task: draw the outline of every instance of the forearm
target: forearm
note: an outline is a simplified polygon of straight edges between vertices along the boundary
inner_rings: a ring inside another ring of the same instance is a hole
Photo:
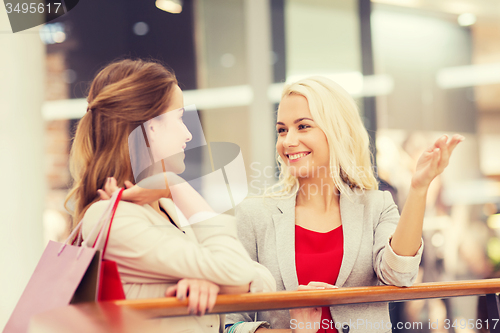
[[[428,187],[418,189],[413,187],[411,187],[398,224],[393,236],[390,244],[393,250],[397,255],[404,256],[414,256],[417,252],[421,244],[423,222],[425,211],[427,191]]]
[[[233,286],[226,286],[220,285],[219,288],[219,294],[239,294],[248,293],[250,288],[250,284],[243,284],[245,285]]]

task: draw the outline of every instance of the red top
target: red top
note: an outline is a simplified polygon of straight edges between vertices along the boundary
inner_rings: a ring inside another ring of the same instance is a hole
[[[328,283],[334,285],[337,279],[342,261],[343,253],[343,235],[342,226],[325,233],[315,232],[296,225],[295,228],[295,256],[298,281],[300,285],[306,285],[312,281]],[[337,333],[328,307],[323,307],[319,333]],[[324,323],[328,323],[328,328],[324,330]]]

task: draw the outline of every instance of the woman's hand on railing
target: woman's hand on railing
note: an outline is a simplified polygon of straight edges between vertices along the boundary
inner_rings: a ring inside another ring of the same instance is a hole
[[[211,310],[214,306],[220,289],[218,285],[206,280],[196,279],[182,279],[174,286],[168,287],[164,295],[167,297],[171,297],[175,296],[181,301],[188,297],[189,301],[188,310],[190,314],[196,314],[200,316]]]
[[[290,313],[292,333],[316,333],[321,323],[322,310],[321,307],[313,307],[315,308],[310,308],[290,309],[289,311]]]
[[[329,289],[334,289],[338,288],[337,286],[322,282],[311,281],[308,285],[299,285],[298,290],[310,290]]]
[[[322,311],[321,307],[316,307],[312,308],[289,309],[291,319],[291,323],[292,333],[315,333],[319,330],[317,328],[321,327],[321,319]],[[298,290],[310,290],[331,289],[339,288],[338,287],[327,283],[311,281],[308,285],[299,285]]]

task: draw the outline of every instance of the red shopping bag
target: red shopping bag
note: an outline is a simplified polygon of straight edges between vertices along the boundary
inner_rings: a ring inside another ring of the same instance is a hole
[[[123,191],[121,188],[113,207],[105,241],[102,251],[102,260],[100,270],[98,290],[98,301],[108,301],[112,300],[125,299],[125,295],[123,289],[116,262],[114,261],[104,259],[105,254],[109,238],[111,228],[115,213]],[[98,237],[94,244],[94,248],[98,241]]]
[[[112,297],[125,298],[115,263],[114,273],[109,274],[109,269],[102,270],[107,264],[101,265],[101,252],[102,236],[98,236],[96,242],[98,246],[88,247],[84,244],[80,244],[80,232],[82,223],[80,223],[64,243],[50,241],[43,253],[26,287],[4,329],[3,333],[24,333],[28,330],[29,320],[33,315],[66,305],[97,300],[99,291],[105,293],[103,300],[110,299],[107,292],[110,288],[108,284],[112,285]],[[113,194],[110,204],[90,234],[94,234],[101,221],[103,221],[99,232],[108,227],[106,242],[109,235],[110,226],[123,189]],[[98,281],[102,281],[102,287],[98,289]],[[115,291],[121,287],[121,294]],[[70,244],[71,238],[75,240]]]

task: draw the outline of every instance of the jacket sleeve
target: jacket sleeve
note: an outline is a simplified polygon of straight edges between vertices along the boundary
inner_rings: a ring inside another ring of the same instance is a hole
[[[254,224],[255,212],[252,213],[252,210],[249,204],[245,201],[236,207],[237,234],[243,245],[253,261],[259,266],[258,270],[262,272],[261,274],[266,277],[266,281],[268,290],[263,290],[270,292],[276,291],[276,283],[274,278],[267,268],[258,263],[257,241],[255,233]],[[269,328],[269,324],[265,321],[257,321],[257,317],[258,313],[254,312],[250,312],[246,313],[232,313],[226,315],[226,333],[232,329],[231,332],[246,333],[254,333],[258,328],[263,327]]]
[[[252,260],[252,265],[256,272],[254,279],[250,282],[250,292],[272,292],[276,291],[276,283],[274,278],[268,269],[253,259]],[[201,212],[190,218],[190,224],[194,224],[193,222],[197,220],[205,220],[209,218],[214,217],[218,215],[217,213],[209,212]],[[193,217],[195,218],[193,221]]]
[[[395,254],[390,245],[390,240],[395,230],[400,217],[398,210],[389,191],[383,191],[383,208],[378,221],[375,227],[374,234],[373,260],[374,264],[374,269],[380,281],[386,285],[405,286],[410,286],[414,283],[417,276],[423,249],[423,239],[419,249],[415,256],[402,256]]]
[[[170,280],[174,282],[182,278],[205,279],[221,285],[243,285],[255,280],[257,272],[250,258],[237,238],[235,217],[225,215],[219,215],[193,225],[192,229],[198,241],[188,237],[172,224],[168,223],[157,225],[153,224],[144,207],[122,201],[119,205],[114,219],[105,258],[117,261],[120,267],[120,273],[125,273],[132,282],[144,282],[144,277],[149,282],[163,282]],[[101,201],[91,206],[85,215],[83,234],[84,238],[92,228],[107,205],[108,201]]]

